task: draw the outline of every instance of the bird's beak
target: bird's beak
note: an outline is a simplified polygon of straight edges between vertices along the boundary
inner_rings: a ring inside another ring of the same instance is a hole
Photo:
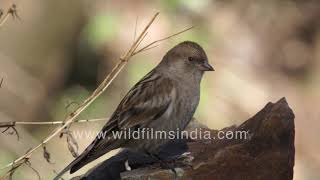
[[[201,64],[201,68],[200,66],[201,70],[206,71],[215,71],[213,67],[207,62],[203,62],[205,63]]]

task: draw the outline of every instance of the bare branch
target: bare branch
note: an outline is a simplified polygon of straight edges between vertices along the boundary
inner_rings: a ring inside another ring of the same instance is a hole
[[[3,14],[4,14],[2,9],[0,9],[0,19],[1,19]]]
[[[69,113],[68,112],[69,107],[70,108],[72,104],[76,104],[77,105],[77,109],[80,105],[78,102],[72,101],[73,102],[69,102],[65,107],[66,112],[66,116],[64,117],[67,117]],[[64,135],[66,131],[67,132],[70,128],[71,127],[71,123],[70,125],[65,127],[65,131],[61,132],[59,136],[61,139],[63,137],[63,133]],[[71,110],[71,116],[73,112]],[[63,124],[65,123],[64,121]],[[65,120],[66,122],[66,119]]]
[[[6,133],[11,135],[15,134],[17,137],[18,142],[20,138],[20,137],[18,132],[15,127],[15,123],[13,122],[11,123],[9,123],[3,126],[1,124],[3,123],[0,123],[0,128],[3,127],[7,128],[1,132],[4,133],[8,131],[10,129],[14,130],[13,131]]]
[[[10,180],[12,180],[13,175],[16,170],[21,166],[29,161],[30,157],[31,156],[25,156],[22,160],[16,163],[12,163],[11,168],[4,176],[0,177],[0,180],[5,180],[6,177],[9,177]],[[30,152],[31,149],[29,149],[26,153]]]
[[[12,15],[11,16],[15,19],[16,18],[20,20],[22,19],[18,16],[17,11],[17,9],[16,4],[12,4],[11,8],[8,10],[8,13]]]
[[[2,18],[0,22],[0,26],[1,28],[6,21],[7,21],[10,16],[14,17],[12,18],[16,18],[20,20],[22,19],[18,16],[17,12],[17,8],[16,4],[12,4],[11,6],[3,18],[3,20]],[[2,17],[3,13],[1,10],[0,15],[1,13],[0,18]]]
[[[151,46],[147,48],[142,51],[140,52],[142,52],[155,48],[159,46],[160,45],[153,45],[155,46]]]
[[[162,39],[153,42],[137,51],[136,50],[142,41],[143,41],[147,34],[147,31],[154,21],[159,14],[160,13],[156,13],[149,22],[134,42],[130,48],[124,55],[120,57],[118,62],[111,71],[105,78],[102,83],[98,86],[90,96],[80,104],[78,108],[69,114],[62,123],[55,123],[63,125],[56,129],[38,145],[34,147],[29,151],[9,164],[2,168],[3,169],[13,166],[15,164],[19,164],[23,163],[31,157],[34,152],[60,133],[64,131],[66,127],[69,127],[72,123],[76,122],[76,118],[95,100],[106,90],[122,70],[129,60],[133,56],[149,48],[154,44],[161,41],[165,40],[182,33],[192,28],[192,27],[172,35]],[[75,147],[78,144],[72,140],[72,137],[69,136],[69,140]],[[12,127],[16,124],[19,124],[16,121]],[[9,175],[9,170],[5,177]],[[0,127],[6,127],[2,126],[0,122]],[[81,121],[87,122],[84,120]]]
[[[13,130],[14,131],[10,134],[16,134],[18,142],[20,138],[20,137],[18,132],[15,127],[11,127]]]
[[[135,25],[134,35],[133,42],[135,42],[137,30],[138,19],[138,15],[136,18]]]
[[[47,121],[49,122],[43,121],[36,122],[20,121],[14,121],[10,122],[0,122],[0,128],[6,128],[15,126],[20,125],[59,125],[65,123],[62,121]],[[95,119],[89,119],[75,120],[74,123],[78,123],[93,122],[102,121],[106,121],[110,118],[97,118]]]
[[[156,13],[146,26],[135,42],[125,54],[119,58],[120,60],[111,71],[103,81],[89,97],[74,111],[66,118],[65,122],[62,126],[58,128],[46,138],[42,141],[42,143],[32,148],[30,151],[18,158],[16,160],[9,164],[4,167],[5,168],[11,167],[14,164],[18,163],[22,161],[27,157],[31,157],[32,153],[42,146],[43,144],[48,142],[54,137],[57,135],[69,125],[75,121],[75,120],[80,114],[82,112],[96,99],[108,88],[111,83],[118,75],[127,63],[128,61],[132,56],[139,43],[144,36],[151,25],[159,14],[160,13]]]
[[[75,101],[71,101],[73,102],[70,102],[65,106],[66,112],[71,106],[72,105],[74,104],[77,105],[77,107],[81,105],[77,102]]]
[[[8,130],[9,130],[11,126],[10,127],[6,127],[6,129],[1,132],[4,133]]]
[[[155,44],[160,42],[171,38],[187,31],[195,27],[193,26],[190,27],[185,29],[174,34],[158,40],[152,42],[145,46],[139,50],[134,52],[133,55],[133,56],[137,54],[147,50],[152,48],[150,48],[150,47]]]
[[[1,78],[0,85],[0,89],[2,86],[3,82],[3,78]]]
[[[30,161],[29,160],[24,163],[29,167],[29,168],[35,172],[39,180],[41,180],[40,174],[36,169],[32,167]]]
[[[7,134],[13,134],[13,132],[17,135],[17,136],[19,142],[20,137],[18,132],[15,127],[18,125],[57,125],[64,124],[64,121],[60,121],[42,122],[32,122],[15,121],[11,122],[0,122],[0,128],[6,128],[1,132],[3,133],[7,132],[10,128],[11,129],[14,131],[9,133]],[[78,123],[93,122],[104,121],[106,121],[110,118],[97,118],[95,119],[89,119],[75,120],[74,123]]]
[[[18,165],[13,164],[11,169],[7,172],[6,176],[9,176],[9,179],[12,180],[13,175],[16,169],[18,168],[26,162],[21,163],[17,164]],[[0,179],[5,179],[5,175],[4,177],[1,177]]]
[[[133,51],[134,53],[137,47],[138,47],[148,34],[148,32],[146,32],[142,37],[140,41],[138,41],[136,48],[133,49]]]

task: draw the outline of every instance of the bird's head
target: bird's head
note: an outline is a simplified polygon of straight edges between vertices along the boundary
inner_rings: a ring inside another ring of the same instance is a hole
[[[208,63],[208,59],[206,54],[202,47],[198,44],[194,42],[189,41],[185,41],[181,43],[180,43],[168,51],[166,55],[164,57],[161,63],[161,64],[165,64],[166,68],[181,74],[181,75],[188,74],[201,74],[201,75],[206,71],[214,71],[213,67]]]

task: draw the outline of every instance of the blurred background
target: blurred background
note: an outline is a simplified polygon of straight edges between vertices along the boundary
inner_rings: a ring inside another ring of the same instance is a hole
[[[34,0],[22,1],[0,0],[0,9],[6,12],[13,2],[17,5],[18,14],[22,21],[10,18],[0,29],[0,76],[3,80],[0,90],[0,121],[54,121],[63,120],[67,114],[78,106],[74,103],[66,108],[71,102],[82,102],[97,86],[117,62],[119,57],[132,45],[137,19],[137,33],[141,32],[143,28],[156,11],[161,14],[151,28],[144,44],[177,32],[192,25],[197,26],[190,31],[163,42],[157,47],[134,57],[102,96],[93,103],[78,119],[86,119],[109,117],[124,95],[140,78],[154,67],[168,50],[179,42],[187,40],[195,41],[202,45],[206,51],[210,62],[216,68],[215,72],[206,73],[202,83],[201,102],[194,117],[215,130],[235,124],[239,125],[260,110],[269,101],[274,102],[285,96],[296,116],[295,122],[296,128],[296,157],[294,173],[294,179],[315,180],[320,178],[320,139],[320,113],[320,1],[302,0],[271,0],[267,1],[239,0],[222,1],[214,0],[164,0],[154,1],[140,0],[136,1],[96,0],[62,0],[48,1]],[[47,125],[16,126],[21,138],[18,142],[16,136],[5,133],[0,135],[0,167],[4,166],[23,154],[30,148],[40,143],[57,126]],[[56,137],[46,146],[51,155],[52,164],[46,163],[41,149],[34,154],[30,161],[33,168],[37,169],[43,179],[51,179],[73,159],[68,149],[65,137]],[[100,130],[105,121],[72,124],[71,130]],[[24,166],[14,173],[14,179],[37,179],[37,175],[27,166]],[[80,153],[92,140],[91,138],[77,139]],[[74,175],[83,174],[89,168],[85,168]],[[0,169],[0,174],[6,172]]]

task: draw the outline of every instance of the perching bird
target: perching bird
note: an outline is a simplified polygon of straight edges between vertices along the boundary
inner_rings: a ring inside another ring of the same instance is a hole
[[[209,63],[205,52],[201,46],[194,42],[186,41],[177,45],[167,52],[160,63],[137,83],[126,95],[122,100],[108,122],[101,130],[106,134],[105,138],[97,136],[93,142],[72,162],[54,179],[58,179],[63,174],[70,169],[70,173],[74,172],[113,149],[122,148],[128,148],[131,150],[151,154],[157,154],[161,147],[170,139],[153,138],[153,139],[145,137],[140,139],[112,138],[114,132],[121,131],[135,130],[144,128],[153,129],[153,132],[160,131],[171,131],[184,130],[192,118],[199,102],[200,96],[200,82],[205,71],[212,71],[214,70]]]

